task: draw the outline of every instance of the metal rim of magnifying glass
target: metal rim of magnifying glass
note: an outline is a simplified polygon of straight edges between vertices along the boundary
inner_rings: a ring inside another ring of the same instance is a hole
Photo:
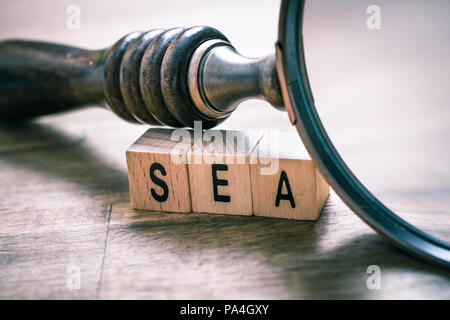
[[[277,58],[280,64],[279,75],[284,101],[289,112],[294,115],[295,119],[291,117],[305,146],[321,172],[339,196],[358,216],[376,231],[404,250],[428,261],[450,267],[450,245],[425,233],[406,222],[385,206],[373,195],[369,192],[350,170],[338,153],[327,134],[316,110],[307,74],[302,31],[304,9],[306,0],[283,0],[280,13],[277,49]]]

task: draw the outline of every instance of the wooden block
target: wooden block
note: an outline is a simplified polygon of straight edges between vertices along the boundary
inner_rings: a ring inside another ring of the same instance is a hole
[[[132,207],[138,209],[171,212],[198,212],[243,215],[256,215],[270,217],[313,220],[317,219],[329,194],[329,187],[316,169],[296,133],[279,133],[278,137],[269,132],[264,136],[252,131],[228,131],[216,130],[200,131],[197,138],[193,131],[183,130],[188,139],[172,139],[173,129],[150,129],[129,148],[126,152]]]
[[[183,131],[189,135],[186,139],[175,140],[171,139],[172,129],[159,129],[150,129],[133,144],[126,152],[131,202],[132,208],[139,209],[156,211],[177,212],[191,212],[190,193],[187,166],[185,157],[191,146],[191,132],[187,130]]]
[[[192,208],[193,212],[200,212],[243,215],[252,215],[252,207],[251,186],[249,162],[249,156],[262,135],[254,132],[236,131],[208,130],[202,139],[195,141],[190,152],[187,154]]]
[[[253,213],[258,216],[306,220],[316,220],[319,216],[322,209],[329,195],[329,186],[316,168],[305,149],[297,133],[284,133],[275,134],[271,133],[266,133],[252,153],[252,157],[258,160],[250,165],[252,187]]]

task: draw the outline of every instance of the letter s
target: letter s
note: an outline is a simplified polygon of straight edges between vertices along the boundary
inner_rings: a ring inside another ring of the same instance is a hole
[[[163,193],[161,194],[156,193],[155,189],[151,187],[151,194],[156,201],[161,202],[165,202],[168,198],[168,187],[164,180],[163,180],[155,175],[156,170],[160,171],[163,176],[166,176],[166,171],[164,167],[159,163],[153,163],[150,167],[150,177],[153,183],[154,183],[163,189]]]

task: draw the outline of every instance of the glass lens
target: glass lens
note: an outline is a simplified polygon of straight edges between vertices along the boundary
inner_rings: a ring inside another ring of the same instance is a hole
[[[303,32],[307,72],[318,113],[330,138],[345,162],[362,183],[385,205],[406,221],[437,238],[450,243],[450,33],[450,1],[396,0],[375,1],[353,0],[315,0],[306,2]]]

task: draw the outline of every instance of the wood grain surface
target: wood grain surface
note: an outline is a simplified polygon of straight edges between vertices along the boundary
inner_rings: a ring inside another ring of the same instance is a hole
[[[184,214],[135,211],[130,207],[125,151],[148,127],[126,123],[107,110],[95,108],[40,119],[36,122],[19,124],[1,123],[0,131],[0,299],[165,298],[207,299],[218,298],[240,298],[297,299],[302,298],[423,299],[427,298],[450,299],[450,275],[448,271],[422,262],[398,250],[371,229],[346,207],[333,192],[317,222],[239,216],[200,214]],[[107,2],[80,1],[83,19],[79,30],[67,30],[66,23],[68,1],[16,1],[0,3],[0,39],[17,37],[56,41],[93,49],[106,47],[130,31],[198,24],[212,25],[225,33],[242,53],[252,57],[271,51],[276,36],[278,1],[244,2],[240,1],[212,2],[194,0],[184,4],[178,1],[152,2]],[[275,128],[294,131],[286,114],[271,109],[267,104],[252,101],[245,104],[222,125],[223,129]],[[381,269],[381,288],[373,291],[366,287],[369,265],[378,265]],[[72,289],[67,285],[71,267],[79,268],[81,277],[80,289]],[[448,237],[449,230],[420,214],[421,225],[436,230]]]
[[[2,179],[0,205],[1,222],[0,231],[0,298],[9,298],[244,298],[446,298],[450,298],[448,272],[417,260],[398,250],[369,228],[332,193],[318,221],[314,222],[255,217],[201,214],[183,214],[136,211],[131,208],[129,200],[125,150],[147,128],[125,123],[107,111],[94,109],[43,119],[35,123],[11,126],[3,124],[0,130],[0,167]],[[367,267],[374,264],[381,267],[382,287],[379,291],[366,289]],[[75,265],[81,269],[81,286],[79,290],[70,290],[67,286],[69,267]]]

